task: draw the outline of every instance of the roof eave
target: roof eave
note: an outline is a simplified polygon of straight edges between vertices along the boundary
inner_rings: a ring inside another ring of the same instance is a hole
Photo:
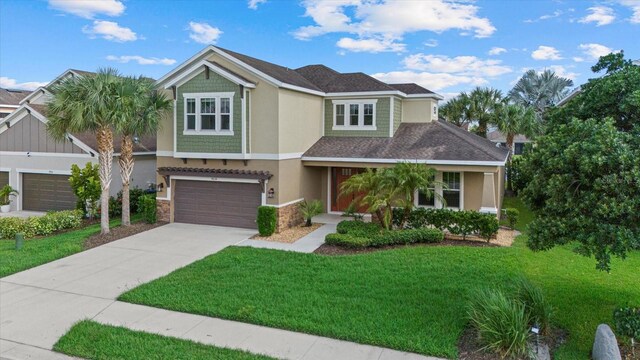
[[[506,163],[506,158],[502,161],[483,161],[461,160],[447,160],[425,159],[397,159],[375,158],[356,158],[334,157],[322,157],[304,156],[300,159],[303,161],[316,162],[349,162],[372,163],[389,164],[405,162],[432,165],[446,165],[469,166],[504,166]]]

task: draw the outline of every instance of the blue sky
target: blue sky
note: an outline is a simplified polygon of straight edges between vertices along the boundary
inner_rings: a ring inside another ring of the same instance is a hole
[[[462,0],[389,1],[381,0],[314,0],[304,1],[262,0],[210,1],[114,0],[1,0],[0,5],[0,87],[29,88],[48,82],[68,68],[91,70],[107,66],[115,67],[125,74],[142,74],[157,79],[210,43],[292,68],[320,62],[342,72],[361,71],[388,82],[416,82],[448,97],[479,85],[491,86],[507,92],[524,70],[550,68],[561,75],[571,77],[577,85],[594,76],[589,69],[599,55],[623,49],[628,58],[640,59],[640,0],[569,1],[565,0],[502,1]]]

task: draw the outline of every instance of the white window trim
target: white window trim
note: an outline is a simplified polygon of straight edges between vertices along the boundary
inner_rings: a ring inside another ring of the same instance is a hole
[[[209,135],[230,136],[234,136],[233,125],[233,117],[234,92],[217,92],[215,93],[183,93],[183,135]],[[200,101],[204,98],[213,98],[215,102],[216,106],[215,130],[205,130],[201,129],[201,108]],[[229,130],[221,130],[221,114],[220,99],[223,98],[230,98],[230,126]],[[195,99],[196,103],[196,109],[195,130],[187,130],[187,99]]]
[[[360,99],[356,100],[332,100],[333,108],[333,123],[332,130],[364,130],[373,131],[377,130],[376,119],[377,99]],[[364,125],[364,104],[373,104],[373,120],[372,125]],[[350,105],[359,105],[358,120],[358,125],[349,125],[350,121]],[[337,114],[336,109],[337,105],[344,105],[344,125],[337,125]]]
[[[414,197],[414,206],[424,208],[435,208],[437,209],[444,208],[452,210],[464,210],[464,172],[458,172],[460,175],[460,203],[459,207],[444,207],[442,202],[443,190],[442,184],[443,178],[443,172],[438,171],[435,178],[436,182],[435,193],[436,195],[434,201],[434,206],[419,205],[418,191],[415,192]],[[447,172],[456,172],[454,171],[444,171]]]

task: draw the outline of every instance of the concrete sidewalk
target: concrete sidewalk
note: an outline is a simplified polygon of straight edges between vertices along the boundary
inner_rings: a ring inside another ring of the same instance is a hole
[[[159,309],[116,301],[93,319],[101,323],[125,327],[131,329],[185,339],[216,346],[243,350],[256,354],[262,354],[281,359],[317,360],[322,359],[377,360],[439,360],[435,358],[373,346],[360,344],[317,336],[238,322]]]
[[[307,253],[311,253],[323,244],[325,237],[327,234],[336,232],[336,224],[325,224],[303,237],[293,243],[287,243],[259,240],[247,239],[237,244],[237,246],[241,246],[289,251]]]

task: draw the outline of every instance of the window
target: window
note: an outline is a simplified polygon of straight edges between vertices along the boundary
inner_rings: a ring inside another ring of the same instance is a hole
[[[185,105],[184,134],[202,134],[225,135],[233,135],[233,99],[234,93],[205,93],[197,94],[184,94]]]
[[[449,208],[460,208],[461,188],[460,173],[456,172],[445,172],[442,174],[443,180],[443,184],[447,187],[443,191],[442,195],[445,202],[445,206]]]
[[[336,106],[336,123],[334,123],[338,126],[344,126],[345,116],[345,105],[343,104],[339,104],[337,105]]]
[[[334,120],[333,127],[337,130],[376,130],[376,106],[377,100],[373,100],[334,100]]]
[[[435,187],[430,187],[428,192],[419,191],[418,196],[418,205],[420,206],[431,207],[435,207],[435,197],[436,191]],[[435,178],[432,178],[431,181],[432,186],[435,186]]]
[[[524,143],[515,143],[514,146],[514,155],[519,155],[523,154],[524,148]]]

